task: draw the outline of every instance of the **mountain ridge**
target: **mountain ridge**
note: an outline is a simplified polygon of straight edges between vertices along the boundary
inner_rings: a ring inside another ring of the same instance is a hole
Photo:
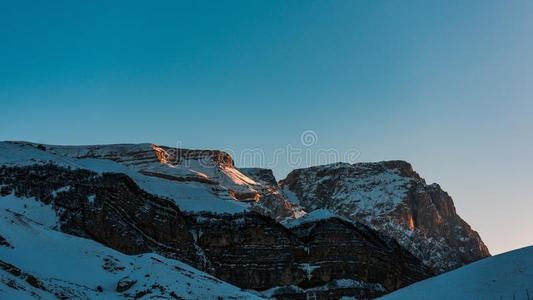
[[[337,210],[321,215],[319,207],[309,209],[307,199],[296,189],[291,189],[291,177],[277,182],[271,170],[258,168],[237,168],[230,156],[219,151],[171,149],[153,144],[82,146],[58,146],[24,142],[0,142],[0,197],[32,198],[34,202],[53,206],[57,220],[57,230],[97,241],[106,246],[130,255],[151,252],[184,262],[234,285],[250,290],[260,297],[274,297],[280,299],[298,299],[311,293],[320,299],[335,299],[344,296],[376,297],[433,275],[433,271],[388,231],[350,217]],[[395,182],[410,174],[409,164],[393,161],[380,163],[385,166],[404,166],[390,174],[390,180],[369,186],[391,190],[391,195],[399,197],[392,204],[402,203],[403,185]],[[368,185],[353,181],[353,186],[375,195]],[[316,166],[311,170],[331,171],[332,166]],[[366,170],[374,170],[375,163],[359,164]],[[374,209],[388,212],[386,205],[375,205]],[[22,215],[35,216],[31,210],[21,210]],[[348,168],[350,164],[335,164],[342,168]],[[313,183],[304,185],[302,191],[311,187]],[[424,181],[420,176],[409,179]],[[306,168],[294,172],[306,172]]]

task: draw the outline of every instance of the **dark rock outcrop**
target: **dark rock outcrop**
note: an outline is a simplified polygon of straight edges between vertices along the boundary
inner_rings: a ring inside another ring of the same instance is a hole
[[[12,247],[10,243],[3,237],[0,234],[0,246],[9,247],[11,248]]]
[[[128,277],[123,277],[125,278],[122,278],[117,282],[116,291],[120,293],[124,292],[128,290],[132,287],[138,282]]]
[[[240,168],[239,170],[244,174],[253,179],[273,187],[278,187],[278,184],[274,175],[271,169],[257,168]]]

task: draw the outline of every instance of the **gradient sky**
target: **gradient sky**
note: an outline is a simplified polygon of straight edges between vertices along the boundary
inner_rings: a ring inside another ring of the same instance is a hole
[[[359,161],[407,159],[428,182],[437,182],[453,196],[459,214],[477,230],[494,254],[533,243],[533,1],[528,1],[216,1],[112,1],[21,1],[0,2],[0,140],[26,140],[54,144],[80,144],[149,142],[193,148],[228,149],[237,152],[251,148],[261,149],[268,155],[289,144],[298,145],[303,130],[313,130],[319,136],[315,147],[360,151]],[[283,178],[292,167],[282,160],[273,167],[278,178]]]

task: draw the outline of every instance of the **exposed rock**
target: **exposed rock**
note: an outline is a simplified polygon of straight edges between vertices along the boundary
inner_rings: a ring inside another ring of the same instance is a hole
[[[136,284],[138,282],[135,280],[130,279],[132,278],[127,277],[123,277],[117,282],[116,291],[120,293],[124,292],[128,290]]]
[[[23,271],[17,267],[4,261],[0,260],[0,270],[3,270],[16,277],[23,280],[33,287],[45,291],[47,290],[40,280],[38,279],[33,275]]]
[[[111,256],[107,256],[103,258],[103,263],[102,268],[107,271],[111,273],[118,273],[126,269],[125,268],[125,267],[121,265],[119,260]]]
[[[290,202],[281,191],[281,189],[274,176],[272,170],[259,168],[241,168],[240,171],[260,184],[256,188],[260,196],[258,203],[254,207],[257,212],[271,217],[279,221],[289,218],[299,217],[306,213],[297,205],[295,205]]]
[[[300,266],[307,274],[307,280],[299,285],[305,288],[320,286],[329,282],[333,279],[356,278],[367,283],[378,283],[387,291],[394,290],[427,277],[429,273],[427,268],[421,265],[419,260],[403,249],[396,241],[380,235],[375,231],[361,224],[346,221],[339,218],[334,217],[328,219],[313,221],[291,228],[292,232],[305,241],[307,254],[304,261],[300,262]]]
[[[0,234],[0,246],[8,247],[12,248],[11,244],[2,236]]]
[[[244,174],[253,179],[256,181],[261,182],[270,186],[276,187],[279,185],[278,184],[271,169],[257,168],[240,168],[240,171]]]

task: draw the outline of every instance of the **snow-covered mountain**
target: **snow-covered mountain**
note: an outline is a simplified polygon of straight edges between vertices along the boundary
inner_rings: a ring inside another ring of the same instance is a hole
[[[481,260],[447,273],[419,282],[390,294],[381,299],[388,300],[409,300],[413,299],[426,300],[440,299],[445,300],[466,300],[477,299],[498,300],[502,299],[527,300],[533,299],[533,245]]]
[[[432,272],[411,254],[389,238],[363,225],[333,216],[311,220],[292,226],[283,225],[267,216],[278,209],[286,209],[272,198],[267,202],[260,202],[263,194],[271,193],[277,197],[284,197],[270,173],[259,169],[241,171],[223,162],[228,160],[219,154],[207,154],[208,163],[181,165],[182,160],[166,165],[166,160],[146,156],[161,147],[150,145],[125,145],[77,147],[63,147],[25,143],[0,143],[0,201],[2,209],[41,224],[47,229],[62,235],[68,234],[98,242],[101,247],[132,256],[150,253],[158,254],[175,263],[185,263],[227,282],[260,296],[282,299],[300,299],[309,295],[318,299],[337,299],[344,296],[375,297],[431,276]],[[16,224],[7,221],[2,246],[17,252],[17,239],[9,235],[9,229]],[[169,283],[164,290],[175,292],[178,297],[191,300],[186,291]],[[238,199],[250,187],[261,196],[259,200]],[[236,195],[221,198],[220,190],[229,186]],[[203,151],[177,156],[180,157],[205,157]],[[24,273],[20,261],[4,259]],[[275,203],[274,209],[266,210],[257,209],[258,204],[267,205]],[[72,284],[93,286],[80,280]],[[46,281],[47,272],[44,268],[41,278]],[[287,209],[292,214],[297,215],[297,210]],[[5,289],[14,288],[6,282]],[[5,255],[0,251],[0,261]],[[94,256],[88,250],[85,255]],[[149,298],[148,293],[139,296]]]
[[[161,177],[143,174],[142,164],[134,163],[130,166],[127,162],[132,162],[131,153],[139,153],[140,149],[147,151],[152,148],[150,144],[130,145],[115,145],[95,146],[97,149],[104,148],[115,155],[103,155],[94,157],[85,155],[81,159],[75,158],[77,153],[86,153],[87,148],[91,150],[93,146],[67,147],[58,146],[59,149],[69,149],[58,155],[48,150],[45,146],[23,142],[0,142],[0,165],[7,166],[23,166],[51,164],[72,169],[89,170],[99,174],[106,173],[120,173],[128,176],[145,191],[159,196],[171,199],[183,210],[192,212],[205,211],[210,211],[218,213],[235,213],[247,211],[251,208],[249,203],[237,201],[226,193],[227,189],[219,185],[201,182],[198,178],[205,178],[200,175],[193,180],[177,177],[184,180],[174,179],[161,180]],[[177,169],[177,173],[184,173],[191,174],[195,171]],[[169,166],[163,165],[159,168],[174,170]],[[117,158],[118,153],[123,153],[122,159]],[[70,154],[75,157],[71,157],[65,154]],[[157,163],[156,167],[161,164]]]
[[[361,163],[353,164],[341,163],[295,170],[280,183],[286,196],[290,201],[308,211],[319,209],[327,209],[346,218],[364,223],[386,235],[391,236],[437,272],[447,271],[490,255],[488,250],[477,233],[463,220],[456,213],[452,198],[436,184],[428,184],[413,170],[411,165],[402,161],[388,161],[376,163]]]
[[[147,177],[157,177],[178,183],[183,191],[180,195],[171,195],[173,198],[184,199],[179,208],[194,211],[209,211],[220,212],[219,205],[213,205],[214,200],[228,200],[229,206],[234,206],[229,212],[243,208],[253,210],[277,219],[282,219],[295,216],[299,210],[283,197],[276,186],[269,186],[259,182],[248,176],[235,167],[232,159],[227,153],[216,150],[201,150],[179,149],[151,144],[123,144],[79,146],[66,146],[46,145],[22,142],[15,142],[21,147],[33,147],[54,155],[54,160],[61,159],[62,157],[87,160],[109,160]],[[207,203],[187,203],[186,199],[191,199],[195,201],[204,201]],[[121,168],[118,172],[123,172],[126,168]]]
[[[27,293],[13,288],[10,280],[23,281],[34,277],[46,283],[49,277],[60,278],[69,286],[78,285],[88,299],[107,293],[105,298],[124,297],[126,293],[107,288],[124,277],[137,281],[128,293],[140,293],[141,298],[159,293],[166,298],[188,299],[203,298],[202,292],[187,294],[187,290],[162,278],[160,283],[144,280],[149,285],[164,286],[144,294],[135,270],[150,268],[189,268],[200,286],[207,273],[223,281],[210,289],[225,298],[254,296],[281,299],[337,299],[344,297],[374,298],[431,276],[437,271],[447,270],[489,255],[478,235],[456,214],[451,198],[436,185],[428,185],[404,162],[329,165],[294,171],[278,184],[270,169],[236,168],[229,154],[219,151],[177,149],[151,144],[134,144],[79,146],[59,146],[20,142],[0,142],[0,208],[6,216],[5,228],[0,230],[0,259],[17,274],[30,274],[8,280],[0,288],[5,292],[32,296],[32,287],[25,286]],[[24,256],[24,240],[37,248],[47,241],[38,238],[46,235],[61,236],[67,241],[85,241],[63,246],[88,256],[87,260],[99,266],[92,250],[79,250],[78,244],[89,243],[103,252],[116,253],[113,257],[131,263],[120,276],[102,275],[107,286],[94,287],[94,281],[70,280],[37,264],[33,270],[14,258]],[[24,219],[38,236],[26,235],[21,241],[9,234],[21,230],[13,218]],[[165,266],[154,267],[140,262],[142,257],[157,257]],[[250,291],[244,293],[231,285]],[[69,289],[58,285],[60,291]],[[226,290],[236,295],[224,294]]]

